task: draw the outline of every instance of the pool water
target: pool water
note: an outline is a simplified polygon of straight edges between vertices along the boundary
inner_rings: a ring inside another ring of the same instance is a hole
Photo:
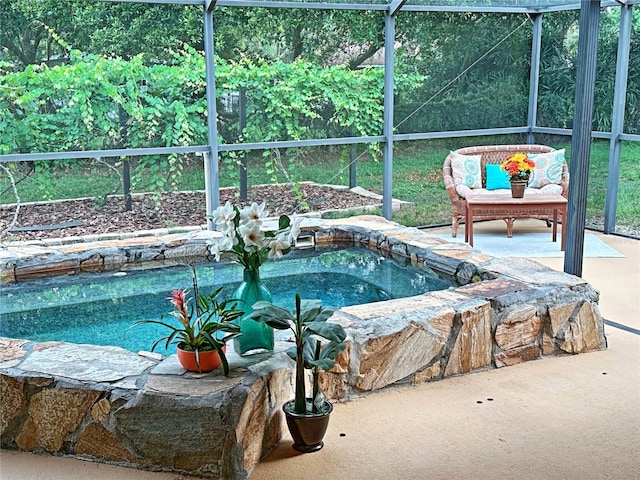
[[[191,270],[186,264],[159,269],[99,274],[87,274],[0,286],[0,336],[38,341],[61,341],[99,345],[113,345],[122,347],[134,352],[150,349],[156,339],[169,333],[165,327],[149,324],[129,328],[136,322],[143,319],[161,319],[179,324],[167,314],[174,308],[167,300],[171,290],[188,288],[192,292]],[[383,257],[366,249],[297,251],[278,261],[270,261],[261,266],[261,277],[272,295],[274,303],[289,309],[293,309],[295,293],[299,293],[302,298],[319,298],[327,306],[341,307],[415,295],[451,287],[452,283],[431,270],[420,270]],[[242,278],[242,266],[231,263],[212,263],[196,265],[200,293],[204,294],[224,285],[219,299],[230,298]],[[174,353],[175,345],[166,350],[160,344],[155,351],[161,353]]]

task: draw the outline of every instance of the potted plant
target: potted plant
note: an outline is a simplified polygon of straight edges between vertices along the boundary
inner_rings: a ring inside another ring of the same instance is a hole
[[[220,206],[209,216],[215,224],[217,231],[209,233],[207,244],[216,261],[220,260],[221,253],[230,252],[243,267],[243,280],[233,295],[240,303],[241,308],[245,311],[245,315],[238,319],[242,334],[234,340],[234,350],[241,355],[274,349],[274,338],[273,329],[266,325],[255,322],[248,317],[254,303],[258,301],[271,301],[271,294],[260,278],[260,267],[268,258],[279,259],[291,251],[291,248],[300,232],[300,226],[302,219],[295,216],[291,220],[286,214],[279,217],[277,230],[268,230],[263,228],[263,222],[269,215],[264,202],[260,204],[254,203],[241,209],[227,202],[224,206]]]
[[[522,198],[524,195],[525,188],[535,167],[535,162],[529,158],[525,153],[517,153],[509,156],[507,158],[500,166],[501,170],[506,172],[509,177],[510,181],[513,198]]]
[[[152,352],[161,342],[165,342],[165,349],[171,344],[176,344],[178,358],[182,366],[187,370],[192,371],[205,372],[213,370],[222,364],[225,377],[229,375],[229,368],[226,356],[226,342],[240,334],[240,327],[233,321],[245,313],[237,308],[237,302],[233,300],[225,300],[221,301],[217,298],[223,287],[217,289],[209,295],[203,295],[199,294],[195,267],[190,266],[192,270],[193,286],[193,306],[192,299],[188,297],[188,290],[173,290],[168,300],[177,308],[169,314],[179,321],[179,326],[165,321],[163,316],[160,320],[152,319],[142,320],[132,326],[151,323],[161,325],[171,330],[169,334],[156,340],[151,348]]]
[[[295,299],[295,310],[292,312],[268,302],[262,301],[255,303],[250,317],[256,321],[267,324],[275,329],[282,330],[292,330],[296,345],[287,351],[288,355],[295,360],[295,399],[287,402],[283,405],[288,427],[294,441],[293,448],[303,453],[313,452],[323,448],[323,439],[333,407],[326,399],[319,387],[319,374],[321,370],[330,370],[335,366],[335,358],[346,348],[346,333],[340,324],[325,322],[336,310],[331,307],[323,307],[320,300],[302,300],[297,293]],[[312,396],[307,399],[306,390],[306,370],[312,371]]]

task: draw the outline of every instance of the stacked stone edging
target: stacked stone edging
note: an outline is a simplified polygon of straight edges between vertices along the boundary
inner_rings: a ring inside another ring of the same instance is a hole
[[[583,279],[550,269],[534,261],[517,258],[494,258],[470,249],[467,245],[452,244],[415,229],[391,225],[369,233],[367,224],[355,222],[347,227],[340,226],[316,233],[317,242],[337,242],[373,248],[392,256],[408,259],[417,267],[430,266],[454,278],[460,283],[459,287],[409,298],[342,308],[333,318],[344,326],[349,334],[350,347],[339,359],[339,368],[323,376],[324,386],[333,398],[342,398],[400,384],[416,384],[485,369],[503,367],[552,355],[583,353],[606,348],[603,320],[598,308],[599,293]]]
[[[280,405],[292,397],[291,374],[292,363],[282,352],[287,346],[278,343],[277,353],[245,358],[230,354],[231,374],[227,379],[218,372],[201,375],[183,372],[174,356],[159,360],[114,348],[49,342],[41,344],[13,339],[0,339],[0,432],[3,448],[67,455],[140,468],[166,470],[227,479],[245,479],[259,460],[273,449],[285,430]],[[364,216],[338,220],[309,220],[304,228],[314,233],[316,242],[363,246],[427,269],[434,268],[457,280],[460,286],[408,298],[342,308],[331,319],[342,324],[348,333],[348,348],[339,358],[335,369],[322,375],[322,383],[330,399],[344,400],[394,386],[424,383],[476,371],[507,366],[548,356],[582,353],[606,348],[602,318],[598,309],[598,292],[582,279],[549,269],[528,259],[498,259],[377,217]],[[185,256],[205,260],[208,253],[201,239],[171,233],[163,236],[46,247],[34,245],[4,250],[0,256],[2,281],[24,281],[55,272],[65,274],[156,266]]]
[[[218,371],[207,374],[185,373],[174,355],[160,361],[152,360],[117,347],[104,347],[53,342],[34,344],[19,340],[0,339],[0,390],[2,447],[59,455],[72,455],[97,461],[145,469],[173,471],[216,478],[245,479],[262,457],[274,448],[284,431],[281,409],[284,400],[292,396],[290,373],[292,363],[284,353],[245,360],[230,354],[234,367],[228,379]]]

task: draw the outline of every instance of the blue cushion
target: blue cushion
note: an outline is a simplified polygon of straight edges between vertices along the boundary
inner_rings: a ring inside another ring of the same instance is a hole
[[[506,171],[500,170],[500,164],[486,164],[486,190],[507,189],[511,188],[510,180]]]

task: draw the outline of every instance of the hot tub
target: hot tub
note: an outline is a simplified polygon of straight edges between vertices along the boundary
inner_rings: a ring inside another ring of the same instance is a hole
[[[261,458],[270,452],[286,430],[280,406],[292,396],[291,372],[292,364],[284,352],[287,342],[278,343],[274,352],[245,358],[230,354],[231,375],[227,378],[218,371],[203,375],[184,372],[173,355],[163,358],[150,358],[116,347],[50,342],[41,343],[7,338],[0,339],[1,447],[66,455],[148,469],[161,469],[226,479],[244,479]],[[397,258],[416,267],[440,271],[456,280],[456,286],[424,294],[341,308],[331,319],[344,325],[348,335],[348,348],[339,358],[335,369],[321,377],[328,398],[343,400],[389,388],[445,379],[452,376],[511,365],[550,356],[582,353],[607,348],[596,291],[581,278],[554,271],[528,259],[491,257],[464,245],[450,243],[372,215],[338,220],[312,220],[305,226],[317,243],[366,248],[385,258]],[[207,260],[206,246],[181,234],[74,243],[15,245],[0,251],[0,280],[10,283],[45,277],[55,273],[69,275],[84,271],[115,272],[153,266],[172,259]]]

